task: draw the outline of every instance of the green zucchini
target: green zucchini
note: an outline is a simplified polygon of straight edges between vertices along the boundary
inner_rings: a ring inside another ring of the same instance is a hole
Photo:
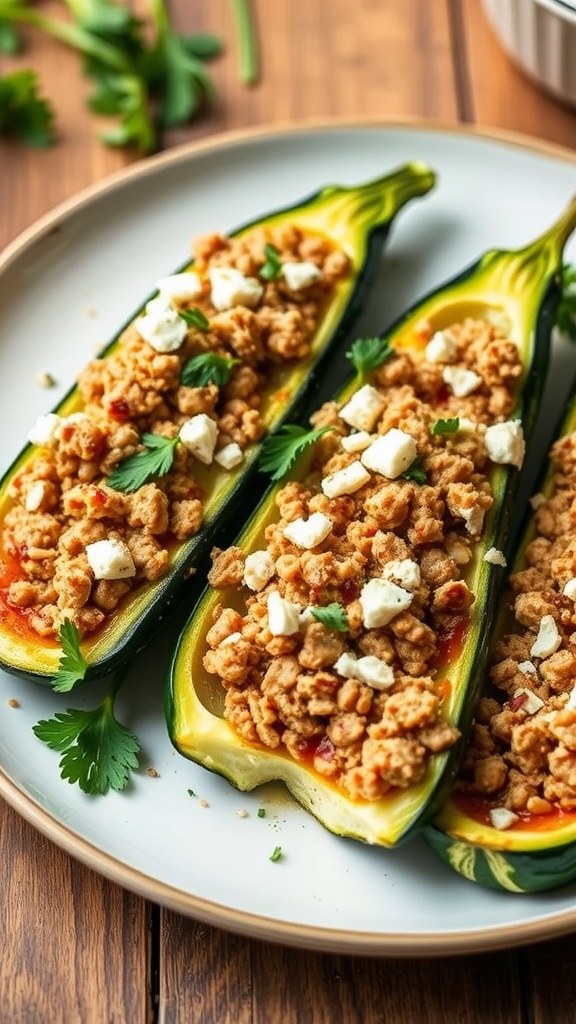
[[[223,715],[224,692],[220,678],[208,672],[202,662],[208,647],[207,635],[221,606],[245,613],[246,587],[232,586],[223,589],[207,588],[181,634],[166,681],[165,710],[169,734],[176,749],[187,758],[227,778],[239,790],[249,790],[269,780],[282,780],[296,799],[334,833],[389,847],[405,840],[435,813],[455,772],[461,751],[459,744],[429,759],[423,778],[407,788],[393,788],[379,800],[357,799],[324,777],[309,762],[293,760],[282,747],[271,748],[239,736]],[[432,332],[441,331],[467,317],[482,320],[503,319],[518,346],[523,369],[513,393],[513,417],[521,419],[526,436],[532,428],[547,367],[551,329],[560,292],[561,258],[564,242],[576,224],[576,203],[540,238],[518,251],[489,251],[465,271],[419,302],[385,334],[396,355],[408,352],[419,358],[425,345],[420,335],[424,321]],[[436,680],[450,679],[441,710],[445,721],[466,733],[487,652],[488,627],[502,569],[482,558],[489,548],[504,548],[519,473],[515,467],[493,464],[489,473],[494,501],[463,577],[476,598],[470,615],[451,619],[436,653]],[[279,485],[269,490],[235,543],[244,556],[263,547],[266,528],[279,519],[275,503]],[[346,383],[334,396],[339,408],[358,390],[358,380],[349,376]],[[293,475],[296,480],[304,476],[314,451],[299,461]]]
[[[308,355],[303,359],[273,366],[261,394],[261,415],[267,430],[272,430],[288,417],[298,416],[316,372],[321,374],[332,347],[350,332],[353,321],[360,313],[377,268],[382,246],[398,212],[411,199],[424,195],[434,186],[435,173],[423,163],[410,163],[370,182],[349,187],[329,186],[292,206],[269,214],[233,232],[231,237],[241,238],[256,228],[276,229],[295,225],[299,230],[321,236],[348,256],[348,273],[339,279],[321,308]],[[199,481],[204,493],[204,516],[202,528],[190,540],[170,543],[168,569],[159,579],[143,583],[129,593],[101,627],[85,637],[80,647],[88,666],[86,678],[105,675],[133,657],[157,630],[182,587],[212,544],[215,531],[224,531],[240,501],[245,509],[256,500],[248,484],[260,444],[254,443],[246,449],[244,462],[238,469],[222,470],[214,463],[208,467],[199,466]],[[0,579],[0,666],[10,673],[48,683],[58,667],[61,651],[58,639],[45,638],[30,627],[25,614],[11,606],[6,595],[11,580],[19,578],[18,558],[2,549],[2,575]],[[39,455],[36,445],[27,445],[7,471],[0,484],[0,525],[15,503],[9,489],[17,474]],[[54,411],[63,418],[83,409],[77,387],[71,390]],[[131,327],[132,317],[102,353],[103,360],[113,353],[119,341]],[[178,273],[192,267],[189,261]]]
[[[430,846],[448,866],[466,878],[493,889],[524,893],[543,891],[559,887],[576,879],[576,800],[564,806],[550,798],[548,811],[536,804],[537,813],[529,813],[527,808],[512,810],[516,820],[507,819],[506,827],[495,828],[490,813],[502,803],[498,790],[490,795],[476,794],[457,787],[448,797],[437,818],[424,832]],[[512,575],[525,571],[530,565],[530,546],[539,535],[538,514],[530,510],[512,565]],[[502,609],[495,625],[491,647],[508,634],[523,634],[523,630],[513,613],[514,591],[509,587],[503,596]],[[564,628],[564,640],[557,653],[571,650],[569,637],[573,627],[572,600],[563,596],[561,583],[557,579],[550,585]],[[548,501],[558,495],[565,484],[561,481],[557,487],[558,468],[546,458],[537,494]],[[576,436],[576,398],[573,392],[555,439],[559,442]],[[496,700],[499,707],[515,707],[493,686],[487,685],[483,693]],[[515,712],[518,726],[532,718],[532,712],[523,712],[521,702]],[[514,754],[513,744],[504,741],[496,747],[499,754]],[[564,549],[570,549],[569,537],[563,535],[558,541]],[[543,716],[549,714],[548,703],[535,708]],[[569,687],[576,683],[576,676],[570,675],[567,680]],[[570,758],[570,748],[566,748],[566,756]]]

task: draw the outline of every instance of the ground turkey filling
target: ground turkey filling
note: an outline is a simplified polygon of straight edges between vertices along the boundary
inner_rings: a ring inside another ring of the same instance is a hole
[[[306,359],[323,305],[350,268],[348,258],[325,238],[290,226],[272,230],[258,229],[238,240],[211,235],[196,242],[193,272],[158,281],[159,294],[124,334],[113,354],[88,364],[77,382],[84,411],[64,418],[45,418],[36,454],[13,479],[9,492],[13,503],[3,522],[1,540],[4,553],[16,560],[16,568],[3,588],[5,600],[25,614],[32,629],[42,636],[56,637],[65,618],[73,622],[83,636],[97,630],[134,588],[167,572],[171,546],[196,534],[202,523],[204,494],[196,478],[199,467],[216,459],[227,470],[242,463],[244,450],[263,435],[261,390],[274,365]],[[168,474],[143,485],[134,494],[108,488],[106,478],[121,461],[142,449],[141,437],[146,432],[174,438],[186,422],[212,432],[208,453],[179,442]],[[180,382],[181,369],[190,358],[209,351],[236,361],[225,385],[185,386]],[[108,566],[101,579],[87,557],[89,546],[103,540],[118,542],[124,559],[120,576],[115,579]],[[272,281],[262,274],[269,245],[283,268]],[[187,327],[178,310],[199,310],[208,323]]]
[[[489,799],[491,822],[498,828],[511,827],[524,814],[547,814],[556,808],[572,811],[576,810],[576,610],[576,433],[571,433],[555,443],[550,453],[555,473],[553,494],[548,501],[537,495],[533,500],[536,532],[525,553],[524,567],[510,577],[509,603],[513,609],[513,629],[497,644],[491,674],[495,694],[481,699],[458,791]]]
[[[222,599],[206,639],[205,670],[219,677],[225,689],[225,714],[234,729],[248,742],[281,751],[309,764],[355,799],[376,800],[395,787],[406,787],[421,779],[431,756],[454,745],[459,733],[443,716],[442,703],[451,682],[436,674],[444,640],[467,621],[474,597],[465,580],[466,568],[482,535],[485,514],[493,503],[489,478],[492,462],[522,463],[523,440],[518,422],[509,419],[514,406],[513,396],[522,368],[517,347],[493,322],[470,319],[433,333],[428,324],[419,324],[414,348],[394,354],[342,408],[330,402],[313,418],[315,426],[332,426],[315,445],[311,473],[301,482],[288,482],[277,495],[279,519],[266,528],[266,547],[246,555],[237,547],[214,551],[210,583],[217,588],[239,588],[246,614],[233,609],[238,601]],[[311,609],[337,605],[347,627],[342,631],[318,620]],[[502,553],[491,549],[487,560],[502,561]]]

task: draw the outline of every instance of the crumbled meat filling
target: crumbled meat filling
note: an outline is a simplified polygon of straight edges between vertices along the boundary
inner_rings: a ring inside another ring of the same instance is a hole
[[[313,425],[333,427],[315,444],[310,471],[303,480],[287,482],[276,495],[277,518],[266,526],[261,549],[248,555],[238,547],[214,551],[210,583],[223,591],[207,639],[204,668],[219,678],[224,689],[225,715],[233,729],[249,743],[279,750],[314,769],[353,799],[372,801],[422,780],[433,756],[452,747],[460,735],[445,715],[443,702],[451,684],[439,671],[447,641],[460,627],[464,636],[474,599],[465,575],[482,533],[483,518],[493,501],[490,483],[492,464],[484,438],[488,426],[509,418],[515,404],[514,389],[522,369],[518,349],[499,327],[485,320],[468,319],[444,329],[451,365],[479,375],[473,393],[459,397],[444,383],[442,362],[426,355],[433,331],[420,324],[418,345],[396,352],[374,374],[360,416],[371,402],[376,411],[365,438],[347,422],[345,408],[329,402],[313,416]],[[416,473],[402,472],[395,452],[389,469],[364,456],[370,445],[392,439],[404,443],[416,444]],[[347,485],[346,470],[358,463],[371,467],[366,480]],[[247,558],[271,562],[274,571],[257,578],[248,568]],[[327,495],[324,483],[344,479],[340,492]]]
[[[349,258],[327,238],[289,226],[255,229],[237,239],[213,234],[196,241],[193,271],[200,278],[201,290],[193,300],[170,296],[164,304],[183,331],[177,312],[194,310],[198,326],[187,326],[178,349],[160,350],[140,332],[138,318],[128,327],[111,353],[88,364],[78,378],[82,412],[61,419],[57,432],[39,440],[37,450],[14,477],[10,489],[11,506],[2,523],[1,549],[11,562],[0,587],[6,602],[26,616],[30,627],[43,637],[56,638],[65,619],[71,620],[83,636],[100,628],[134,589],[167,573],[174,544],[186,541],[202,528],[207,459],[182,443],[176,447],[171,469],[129,493],[108,486],[107,478],[126,458],[144,450],[143,434],[174,438],[190,417],[205,417],[218,428],[213,458],[231,445],[235,461],[227,469],[242,462],[244,449],[261,439],[265,429],[262,413],[262,391],[275,366],[307,358],[319,319],[333,290],[349,272]],[[87,546],[104,540],[124,543],[135,568],[132,577],[120,579],[97,579],[86,553]],[[242,294],[226,309],[212,305],[213,271],[227,267],[257,280],[258,300],[244,306]],[[281,273],[275,281],[259,278],[268,244],[275,247],[280,262],[313,262],[320,273],[300,288],[291,290]],[[211,353],[233,361],[229,379],[220,385],[212,381],[194,386],[181,382],[182,367],[194,357]]]
[[[489,807],[505,807],[519,816],[576,810],[576,539],[574,510],[576,506],[576,432],[554,443],[550,455],[554,469],[553,490],[535,513],[536,531],[526,550],[522,567],[510,576],[510,592],[506,600],[510,607],[509,631],[497,642],[490,677],[494,693],[480,701],[457,791],[487,800]]]

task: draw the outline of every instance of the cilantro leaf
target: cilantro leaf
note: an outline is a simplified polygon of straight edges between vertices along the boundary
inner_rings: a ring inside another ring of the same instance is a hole
[[[59,635],[62,651],[58,669],[52,680],[52,687],[57,692],[69,692],[78,682],[83,681],[88,665],[80,649],[80,635],[78,629],[70,619],[66,618],[60,628]]]
[[[152,478],[163,476],[168,473],[172,466],[176,447],[179,437],[167,438],[160,435],[146,433],[141,437],[145,450],[130,456],[118,463],[106,479],[107,485],[114,489],[127,493],[132,493],[136,491]]]
[[[282,849],[280,846],[276,846],[273,851],[269,858],[271,862],[276,862],[280,860],[282,856]]]
[[[36,148],[42,148],[54,143],[54,114],[50,103],[38,95],[38,80],[35,70],[23,69],[0,77],[0,135],[10,136]]]
[[[303,427],[292,424],[286,424],[275,434],[271,435],[264,441],[258,461],[260,470],[270,474],[272,481],[280,480],[292,467],[297,459],[305,449],[316,442],[324,434],[334,428],[330,426],[317,429],[307,430]]]
[[[33,728],[34,734],[50,748],[62,754],[59,764],[62,778],[73,784],[77,783],[84,793],[104,795],[111,789],[121,791],[127,784],[131,774],[138,766],[139,743],[136,737],[116,719],[114,712],[115,697],[122,678],[116,677],[110,689],[99,706],[92,710],[68,709],[64,712],[57,712],[53,718],[39,721]]]
[[[232,368],[241,361],[237,358],[221,356],[213,352],[208,352],[193,357],[183,365],[180,376],[180,381],[184,386],[193,387],[203,387],[211,383],[222,386],[228,383],[231,374]]]
[[[354,366],[361,381],[365,380],[367,373],[378,368],[392,356],[395,351],[386,338],[378,337],[356,339],[352,344],[350,350],[346,353],[346,357]]]
[[[410,480],[420,484],[426,484],[428,480],[426,473],[422,465],[421,460],[418,456],[405,471],[401,475],[402,479]]]
[[[568,264],[563,266],[562,275],[562,283],[563,289],[562,296],[557,308],[555,322],[556,327],[565,335],[573,340],[576,340],[576,265]]]
[[[460,422],[459,417],[452,417],[454,418],[438,419],[431,427],[431,433],[435,435],[442,435],[457,432],[459,429]]]
[[[192,307],[194,308],[178,310],[178,314],[188,326],[193,327],[203,332],[207,332],[209,329],[209,320],[201,310],[197,307]]]
[[[320,622],[328,628],[341,632],[345,632],[349,631],[349,625],[345,610],[342,605],[337,602],[333,602],[326,606],[314,606],[310,608],[312,615]]]
[[[282,263],[278,249],[270,243],[265,243],[264,250],[265,262],[261,267],[258,275],[266,280],[275,280],[279,275],[282,268]]]

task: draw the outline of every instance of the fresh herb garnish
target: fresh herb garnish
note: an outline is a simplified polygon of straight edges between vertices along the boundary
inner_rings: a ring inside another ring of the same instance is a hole
[[[193,387],[204,387],[211,383],[222,386],[228,383],[231,375],[232,368],[241,361],[236,358],[222,356],[212,351],[194,356],[183,365],[180,376],[180,381],[184,386]]]
[[[276,862],[280,860],[282,855],[282,849],[280,846],[276,846],[271,855],[269,859],[273,862]]]
[[[69,692],[76,684],[84,679],[87,668],[87,663],[80,649],[80,635],[78,629],[70,619],[66,618],[60,627],[59,636],[62,653],[57,671],[52,681],[52,688],[57,692]]]
[[[179,315],[189,327],[195,328],[205,333],[209,330],[209,320],[197,306],[189,309],[182,309],[177,311]]]
[[[172,467],[176,446],[180,437],[168,438],[155,434],[144,433],[141,440],[146,450],[129,456],[117,464],[106,479],[106,484],[116,490],[126,493],[133,493],[151,479],[165,475]]]
[[[426,473],[422,465],[421,460],[418,456],[405,471],[401,475],[402,478],[408,480],[421,484],[426,484],[428,480]]]
[[[266,815],[266,809],[263,807],[259,807],[257,813],[258,818],[264,818]]]
[[[459,428],[460,422],[459,417],[453,417],[455,418],[438,419],[431,427],[431,433],[435,435],[442,435],[457,432]]]
[[[14,138],[36,148],[46,147],[54,141],[53,110],[48,101],[38,95],[38,79],[35,71],[25,69],[0,76],[0,135]]]
[[[314,606],[310,608],[310,613],[321,623],[331,629],[341,632],[347,632],[350,628],[344,607],[336,601],[326,606]]]
[[[188,788],[187,791],[188,796],[191,797],[195,798],[196,796],[195,792],[190,788]]]
[[[72,784],[77,784],[84,793],[103,795],[110,789],[121,790],[125,788],[131,774],[138,766],[139,743],[136,737],[115,718],[114,709],[116,695],[123,678],[123,674],[118,674],[100,705],[92,710],[68,709],[64,712],[57,712],[53,718],[39,721],[33,728],[34,734],[51,749],[62,753],[59,765],[62,778]]]
[[[261,267],[259,271],[259,275],[266,280],[275,280],[279,275],[282,268],[282,263],[278,249],[270,243],[265,243],[264,250],[265,262]]]
[[[215,94],[213,83],[205,68],[206,62],[219,54],[222,48],[220,40],[210,34],[182,35],[175,31],[168,13],[167,0],[149,0],[149,18],[135,18],[126,0],[64,0],[68,10],[68,17],[59,18],[46,15],[27,0],[0,0],[0,46],[3,52],[14,52],[20,43],[17,26],[27,25],[60,41],[82,55],[84,72],[95,85],[95,90],[86,103],[94,113],[116,118],[116,124],[100,136],[110,146],[134,145],[142,154],[157,149],[160,129],[188,123]],[[247,84],[255,80],[258,67],[256,33],[247,0],[231,0],[242,54],[241,76]]]
[[[556,311],[555,325],[562,333],[573,340],[576,340],[576,265],[566,264],[562,270],[562,295]]]
[[[288,472],[305,449],[316,442],[325,432],[334,429],[330,426],[309,430],[295,424],[286,424],[275,434],[270,436],[264,441],[259,458],[259,467],[262,472],[269,473],[273,481],[279,480]]]
[[[381,366],[393,355],[395,351],[386,338],[376,337],[355,339],[346,355],[356,370],[360,380],[364,381],[367,374]]]

